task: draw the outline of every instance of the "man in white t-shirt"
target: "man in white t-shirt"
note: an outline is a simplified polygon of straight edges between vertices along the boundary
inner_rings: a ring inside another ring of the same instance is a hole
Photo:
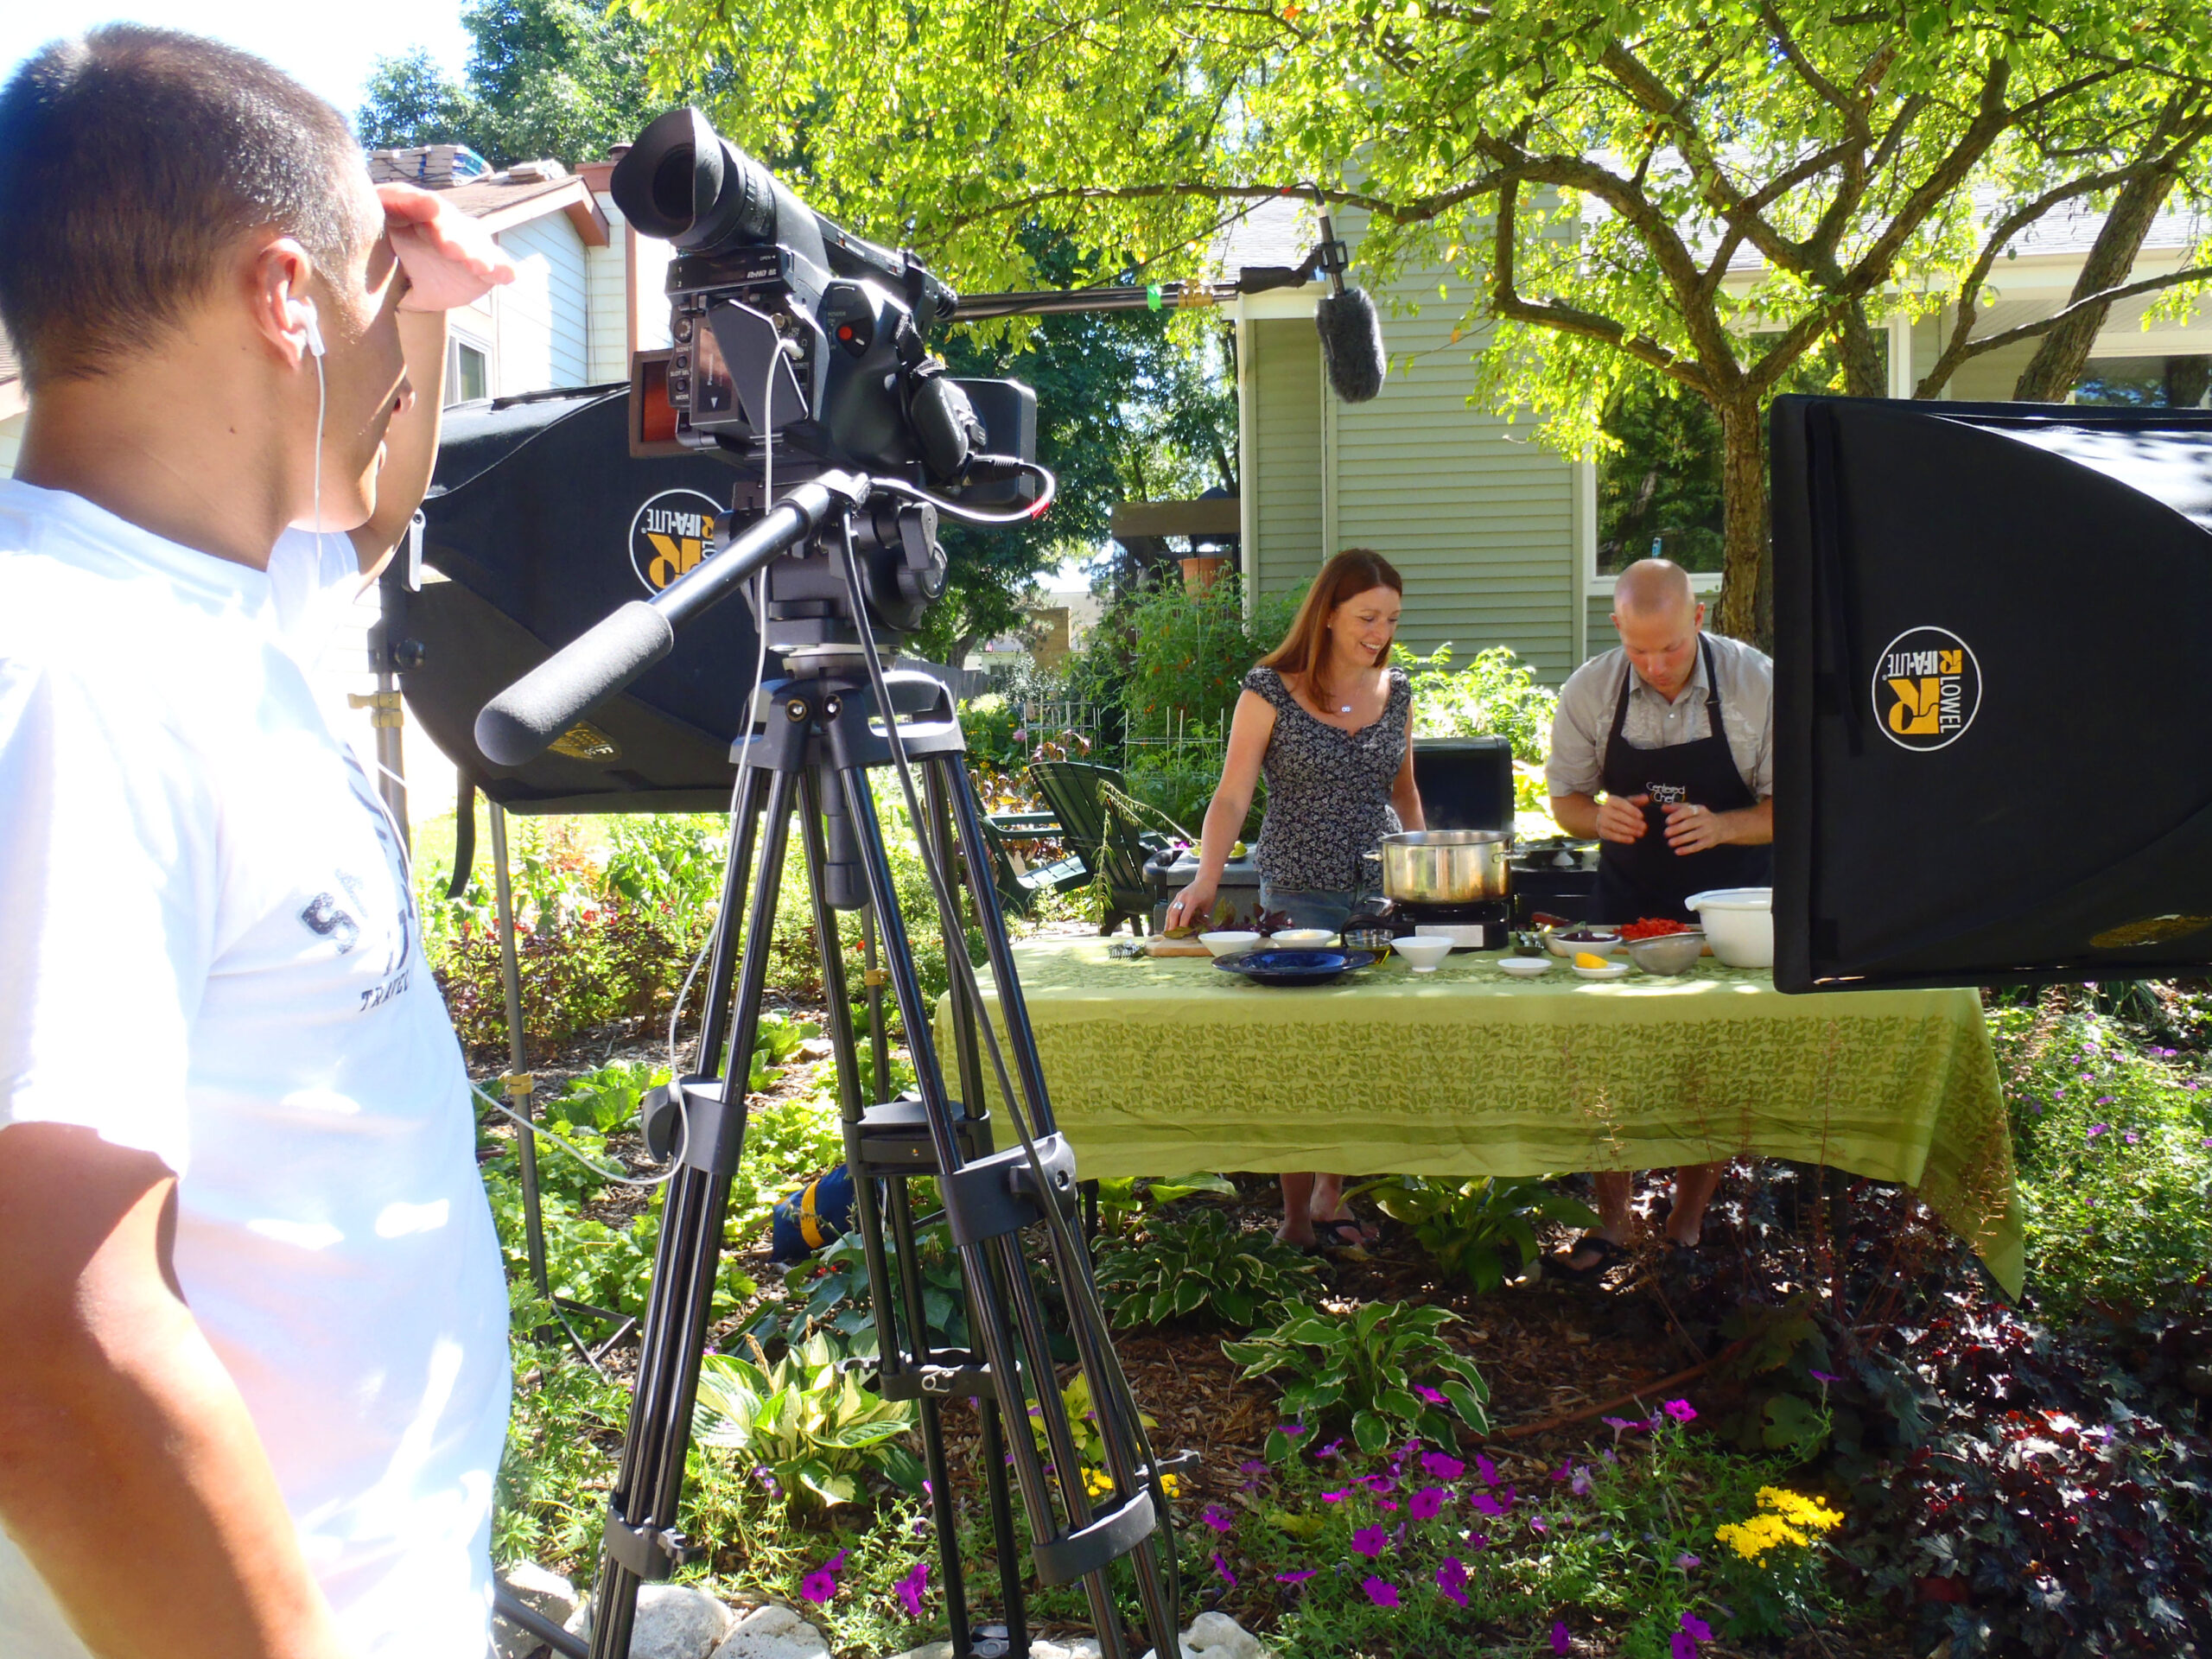
[[[323,721],[300,665],[315,628],[388,557],[428,480],[441,398],[445,312],[513,274],[487,236],[429,194],[371,184],[341,118],[261,60],[191,36],[122,26],[45,48],[0,90],[0,315],[22,362],[31,404],[16,479],[0,482],[0,1656],[41,1659],[482,1659],[487,1637],[489,1511],[506,1408],[505,1300],[460,1054],[421,948],[402,847],[370,781]]]

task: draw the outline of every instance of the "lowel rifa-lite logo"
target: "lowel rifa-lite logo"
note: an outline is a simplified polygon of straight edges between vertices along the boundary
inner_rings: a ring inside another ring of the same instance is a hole
[[[635,573],[649,592],[658,593],[699,563],[712,550],[721,509],[710,497],[692,489],[673,489],[656,494],[643,504],[633,518],[629,538],[630,558]]]
[[[1901,632],[1878,657],[1872,682],[1873,708],[1882,731],[1900,747],[1922,752],[1943,748],[1964,734],[1977,714],[1983,689],[1980,670],[1973,652],[1959,636],[1942,627],[1921,626]]]

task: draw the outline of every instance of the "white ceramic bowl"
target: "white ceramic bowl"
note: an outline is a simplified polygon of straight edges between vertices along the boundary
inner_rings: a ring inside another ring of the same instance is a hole
[[[1319,928],[1295,928],[1277,931],[1269,938],[1269,944],[1278,947],[1300,949],[1320,948],[1334,943],[1339,937],[1338,931]]]
[[[1513,977],[1527,979],[1537,977],[1549,971],[1553,964],[1549,957],[1505,957],[1499,959],[1498,966],[1501,971]]]
[[[1586,980],[1603,981],[1618,979],[1631,972],[1631,964],[1626,962],[1609,962],[1601,968],[1588,968],[1570,963],[1573,970],[1578,976]]]
[[[1608,957],[1622,945],[1619,935],[1611,931],[1579,925],[1573,928],[1553,931],[1546,935],[1548,947],[1554,956],[1570,960],[1576,953],[1586,953]],[[1569,942],[1565,936],[1567,932],[1592,931],[1601,936],[1598,940]]]
[[[1686,899],[1684,906],[1698,915],[1717,958],[1725,965],[1743,968],[1771,968],[1774,957],[1771,887],[1747,887],[1704,891]]]
[[[1257,944],[1261,937],[1256,931],[1224,930],[1205,932],[1199,935],[1199,941],[1215,957],[1249,949]]]
[[[1414,973],[1431,973],[1452,950],[1452,942],[1448,938],[1433,937],[1407,937],[1393,940],[1393,949],[1408,961]]]

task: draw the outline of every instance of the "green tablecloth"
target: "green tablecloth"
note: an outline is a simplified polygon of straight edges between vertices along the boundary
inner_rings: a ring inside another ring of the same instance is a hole
[[[1507,979],[1491,956],[1454,955],[1433,975],[1415,975],[1396,959],[1319,988],[1258,987],[1202,959],[1112,960],[1098,939],[1024,941],[1015,956],[1055,1115],[1086,1179],[1213,1170],[1388,1173],[1459,1177],[1657,1167],[1751,1154],[1813,1162],[1912,1187],[2016,1296],[2024,1274],[2022,1227],[2001,1090],[1976,994],[1966,989],[1782,996],[1765,973],[1705,964],[1682,978],[1582,982],[1560,963],[1533,982]],[[939,1003],[937,1033],[948,1074],[954,1071],[948,1003]]]

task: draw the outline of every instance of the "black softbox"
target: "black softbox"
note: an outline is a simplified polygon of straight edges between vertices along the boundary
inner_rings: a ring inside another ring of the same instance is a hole
[[[472,732],[479,711],[491,697],[623,603],[649,595],[709,552],[736,475],[709,456],[633,456],[629,453],[627,383],[455,406],[447,411],[432,490],[424,503],[423,565],[435,575],[413,594],[395,582],[385,588],[387,638],[412,642],[402,687],[416,719],[444,753],[493,799],[523,813],[726,810],[734,772],[728,749],[742,724],[759,645],[748,605],[737,597],[686,623],[671,653],[540,757],[520,767],[499,767],[477,751]]]
[[[1776,662],[1776,983],[1785,990],[2160,977],[2212,969],[2212,411],[1783,398],[1771,413]]]

